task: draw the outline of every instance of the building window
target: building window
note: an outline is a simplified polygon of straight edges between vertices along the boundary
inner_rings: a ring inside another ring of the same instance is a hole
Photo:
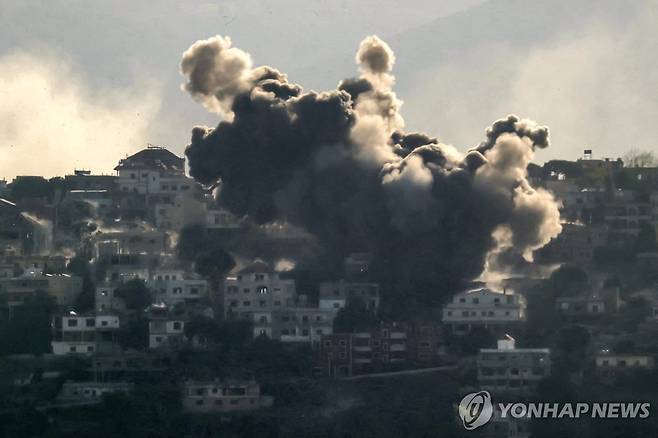
[[[181,330],[182,326],[182,323],[180,322],[174,322],[173,325],[173,329],[179,331],[177,330]]]
[[[94,327],[95,325],[95,319],[93,318],[87,318],[85,322],[86,323],[86,327]]]
[[[76,319],[68,319],[67,322],[67,326],[70,327],[77,327],[78,325],[78,320]]]
[[[268,288],[265,286],[260,286],[259,289],[258,288],[260,294],[267,294],[268,292]]]

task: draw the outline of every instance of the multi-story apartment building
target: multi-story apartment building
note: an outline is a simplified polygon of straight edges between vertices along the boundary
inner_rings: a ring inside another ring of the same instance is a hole
[[[187,339],[185,335],[185,327],[189,319],[189,315],[183,312],[178,313],[170,311],[166,305],[152,305],[149,314],[149,349],[164,349],[175,348],[186,343]]]
[[[117,335],[120,328],[120,321],[118,316],[110,314],[98,314],[78,315],[72,312],[67,315],[55,317],[53,321],[53,339],[51,343],[53,354],[58,355],[76,354],[89,355],[100,352],[112,353],[121,350],[117,343]]]
[[[228,318],[240,318],[253,319],[253,313],[257,311],[261,312],[286,308],[294,306],[296,298],[295,280],[281,277],[280,273],[273,270],[265,263],[261,261],[256,261],[250,265],[225,278],[223,287],[224,295],[224,311]]]
[[[319,308],[327,310],[338,310],[346,306],[350,299],[358,299],[362,300],[367,309],[376,312],[379,307],[380,299],[380,288],[377,283],[365,282],[350,282],[342,280],[335,282],[324,282],[319,285]]]
[[[189,413],[221,413],[228,412],[249,411],[273,405],[273,397],[261,395],[259,384],[255,381],[237,382],[230,382],[208,381],[202,382],[189,380],[184,383],[183,388],[182,401],[183,409]]]
[[[20,276],[14,277],[6,277],[0,278],[0,295],[4,296],[9,306],[22,305],[25,301],[39,292],[43,292],[52,297],[58,306],[67,307],[73,306],[82,289],[82,279],[76,276],[65,274],[45,274],[39,270],[26,270]]]
[[[196,275],[187,272],[183,270],[173,269],[156,269],[151,273],[151,277],[147,284],[153,293],[154,302],[172,305],[180,303],[193,303],[208,297],[209,287],[208,282]]]
[[[332,334],[333,322],[336,312],[332,309],[323,309],[315,307],[287,307],[289,308],[253,312],[253,337],[263,336],[284,342],[303,342],[318,346],[323,335]]]
[[[652,225],[652,209],[650,203],[634,202],[613,202],[605,205],[605,214],[604,219],[609,228],[611,234],[616,235],[629,236],[637,236],[643,227]]]
[[[367,331],[352,333],[337,333],[322,336],[318,357],[318,371],[323,375],[334,377],[363,374],[378,370],[409,365],[428,365],[435,361],[439,352],[442,341],[441,333],[435,325],[427,323],[390,322],[381,324],[377,327]]]
[[[95,293],[95,307],[98,312],[115,311],[124,311],[126,308],[125,300],[123,298],[116,295],[116,291],[117,287],[110,283],[102,283],[97,285]]]
[[[527,305],[525,297],[510,291],[496,292],[487,288],[478,288],[456,294],[443,308],[442,322],[456,333],[465,333],[476,327],[480,327],[500,331],[526,320],[526,309]]]
[[[120,161],[115,168],[119,177],[116,182],[119,192],[135,193],[143,195],[176,194],[189,191],[194,187],[193,180],[185,176],[185,159],[176,155],[164,148],[149,145],[148,147]]]
[[[497,348],[481,349],[478,354],[477,363],[478,382],[481,388],[489,391],[526,393],[531,391],[535,388],[539,381],[550,375],[551,365],[550,348],[516,348],[514,339],[509,336],[505,339],[499,340]]]
[[[131,229],[98,233],[95,237],[96,258],[104,262],[118,255],[131,255],[150,254],[159,255],[165,253],[169,248],[169,237],[167,233],[142,226]]]
[[[54,272],[62,272],[65,270],[67,259],[62,256],[38,255],[25,255],[21,256],[8,256],[4,258],[5,262],[14,265],[18,271],[22,272],[25,271],[40,271],[45,273]]]

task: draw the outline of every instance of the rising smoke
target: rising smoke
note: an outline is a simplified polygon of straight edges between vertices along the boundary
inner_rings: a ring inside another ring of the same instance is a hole
[[[341,81],[335,90],[324,92],[303,92],[301,86],[290,83],[285,75],[270,67],[254,67],[250,56],[219,36],[196,42],[183,55],[182,72],[187,80],[183,87],[208,108],[225,116],[215,129],[195,127],[187,151],[191,175],[205,185],[221,181],[221,201],[237,215],[248,215],[261,224],[280,219],[303,227],[318,237],[335,261],[354,251],[370,251],[374,256],[374,272],[402,296],[423,300],[438,298],[482,273],[488,255],[510,250],[528,257],[560,232],[558,206],[550,193],[530,186],[526,171],[536,148],[548,147],[548,128],[511,115],[487,128],[484,142],[463,153],[422,133],[405,133],[400,108],[402,104],[393,91],[395,79],[392,73],[395,57],[389,46],[374,35],[363,40],[355,57],[361,76]]]

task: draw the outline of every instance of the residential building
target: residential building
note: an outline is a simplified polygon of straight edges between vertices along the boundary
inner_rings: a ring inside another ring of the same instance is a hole
[[[651,226],[652,214],[651,203],[617,201],[606,204],[604,220],[608,226],[611,234],[618,235],[621,239],[625,236],[638,236],[643,226]]]
[[[333,333],[333,322],[336,312],[332,309],[323,309],[315,307],[289,307],[287,308],[262,311],[258,310],[253,312],[253,331],[254,337],[263,336],[283,342],[296,342],[309,343],[315,346],[319,346],[322,336]]]
[[[282,278],[281,274],[271,269],[265,262],[258,260],[226,277],[224,281],[224,311],[228,318],[240,318],[253,319],[253,313],[257,311],[261,312],[291,307],[295,304],[296,296],[295,279]]]
[[[190,190],[193,185],[193,181],[185,176],[185,159],[176,155],[164,148],[150,145],[147,148],[121,160],[115,168],[118,175],[117,184],[119,192],[137,193],[143,195],[164,194],[162,193],[175,194]]]
[[[388,322],[382,324],[367,331],[352,333],[336,333],[322,336],[319,350],[317,367],[319,373],[326,376],[335,377],[365,374],[375,371],[410,366],[426,366],[436,361],[442,345],[442,335],[439,329],[431,323]]]
[[[191,196],[180,196],[165,196],[161,201],[154,205],[154,223],[157,228],[178,231],[187,226],[194,225],[206,225],[206,205],[201,200]]]
[[[619,287],[608,287],[592,291],[587,290],[580,294],[575,296],[558,297],[555,302],[556,310],[564,315],[576,317],[588,315],[595,315],[616,313],[621,305],[620,292]]]
[[[497,348],[480,349],[477,360],[477,370],[479,387],[485,390],[499,392],[515,392],[526,393],[534,390],[539,381],[550,375],[551,371],[551,361],[550,348],[516,348],[514,339],[508,336],[498,342]]]
[[[206,381],[195,381],[189,380],[184,383],[182,398],[183,410],[189,413],[225,413],[255,410],[273,405],[273,397],[261,395],[260,386],[256,381],[234,382]]]
[[[81,355],[89,355],[101,352],[112,353],[120,350],[117,341],[117,335],[120,328],[120,321],[118,315],[108,314],[93,314],[79,315],[71,312],[67,315],[55,317],[53,321],[53,339],[51,343],[53,354],[58,355],[76,354]]]
[[[5,262],[13,264],[19,271],[41,271],[47,273],[60,273],[65,270],[67,262],[66,258],[62,256],[40,255],[24,255],[20,256],[9,256],[5,257]]]
[[[189,316],[183,312],[178,313],[172,311],[163,305],[152,305],[149,314],[149,349],[174,349],[187,343],[187,339],[185,335],[185,326],[189,319]]]
[[[172,305],[180,303],[192,303],[208,297],[209,291],[209,286],[208,282],[199,276],[177,269],[155,269],[152,273],[148,285],[153,292],[154,298],[154,302]]]
[[[319,308],[327,310],[338,310],[344,307],[352,299],[361,299],[368,310],[375,312],[378,310],[380,301],[380,288],[377,283],[365,282],[350,282],[342,280],[335,282],[324,282],[319,285]]]
[[[89,203],[93,208],[95,213],[102,215],[110,212],[114,206],[114,200],[113,193],[108,190],[97,190],[90,189],[86,190],[70,190],[67,194],[67,199],[74,201]]]
[[[456,333],[465,333],[476,327],[480,327],[500,331],[525,321],[527,304],[525,297],[506,289],[502,292],[497,292],[487,288],[478,288],[456,294],[443,308],[442,317],[442,322]]]
[[[72,175],[66,175],[64,178],[64,186],[70,191],[88,191],[92,190],[109,192],[114,191],[117,177],[113,175],[92,175],[90,170],[80,170],[76,169]]]
[[[110,283],[101,283],[97,285],[95,293],[95,306],[98,312],[115,311],[121,312],[127,308],[124,299],[116,295],[116,291],[117,287]]]
[[[27,270],[17,277],[8,277],[0,278],[0,295],[4,296],[9,307],[23,304],[25,301],[39,292],[43,292],[53,298],[56,305],[63,307],[69,307],[74,305],[82,289],[82,278],[68,274],[45,274],[39,270]]]
[[[634,371],[649,371],[655,369],[655,359],[651,356],[643,354],[614,354],[606,350],[596,356],[595,361],[597,374],[604,380],[613,380],[618,377]]]
[[[150,254],[159,255],[167,252],[169,248],[169,236],[165,232],[141,226],[138,226],[133,229],[97,233],[95,237],[96,258],[102,261],[106,261],[109,258],[116,255],[131,255]]]
[[[206,211],[206,226],[209,231],[218,230],[235,230],[240,228],[240,220],[228,210],[221,208],[213,208]]]
[[[56,399],[58,403],[67,404],[80,404],[101,403],[103,395],[112,393],[121,392],[127,393],[132,391],[134,387],[133,383],[123,382],[95,382],[91,381],[85,382],[78,382],[67,381],[63,385]]]

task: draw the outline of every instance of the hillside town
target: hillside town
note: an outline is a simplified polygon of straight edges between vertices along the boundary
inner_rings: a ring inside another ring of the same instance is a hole
[[[338,264],[329,262],[312,231],[278,221],[262,224],[232,213],[223,202],[221,184],[205,188],[187,174],[185,159],[162,147],[151,145],[118,161],[111,176],[79,169],[59,178],[24,175],[0,183],[0,361],[2,385],[0,416],[17,419],[7,436],[39,436],[54,425],[67,436],[101,434],[102,429],[139,431],[147,436],[336,436],[360,422],[383,436],[417,436],[440,427],[442,436],[465,436],[453,411],[462,394],[478,387],[510,400],[570,400],[584,394],[593,399],[636,397],[656,401],[658,374],[658,166],[641,154],[622,158],[599,158],[588,148],[577,161],[553,160],[527,168],[529,182],[552,193],[560,204],[561,233],[527,259],[513,256],[493,272],[436,294],[399,293],[404,284],[389,284],[369,251],[353,251]],[[502,437],[563,436],[584,425],[498,419],[479,436]],[[654,423],[626,426],[655,432]],[[605,424],[588,425],[591,436]]]

